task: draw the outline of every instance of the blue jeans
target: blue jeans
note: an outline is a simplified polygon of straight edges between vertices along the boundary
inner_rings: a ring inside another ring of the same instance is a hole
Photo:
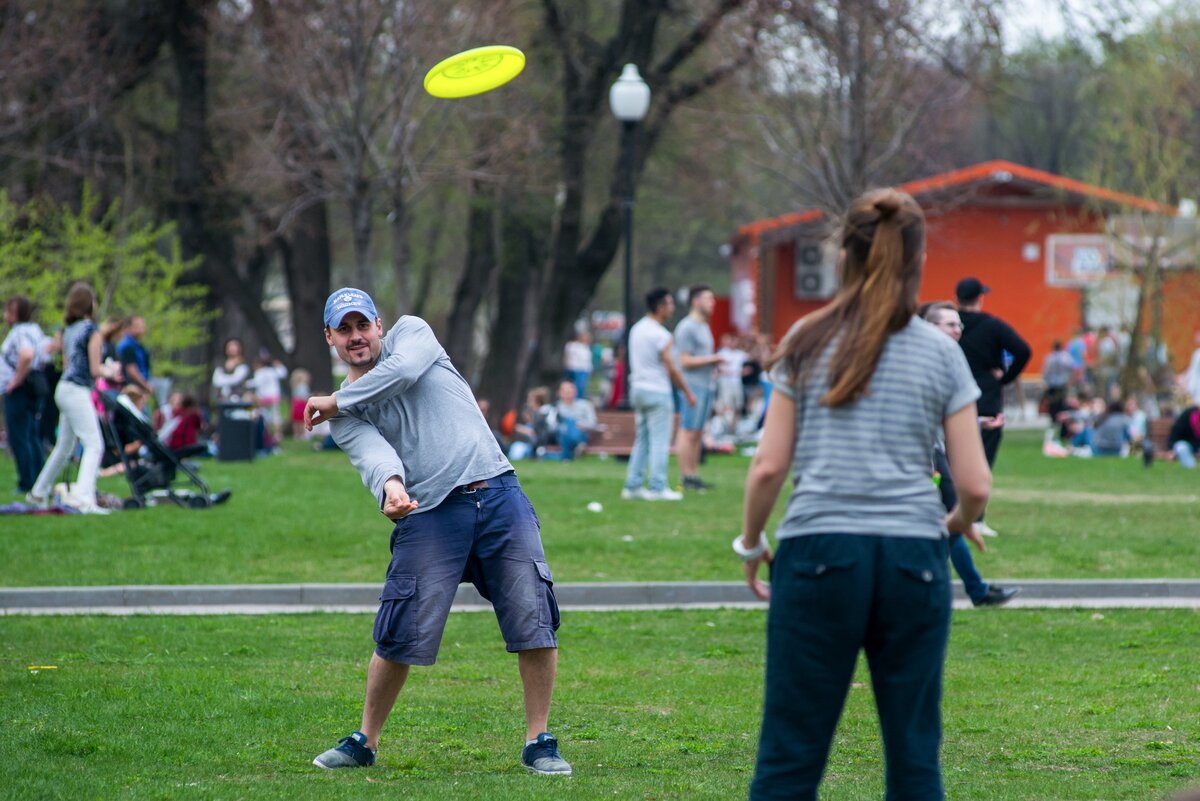
[[[962,581],[965,592],[973,603],[978,603],[986,597],[990,586],[982,577],[975,566],[971,552],[965,537],[958,535],[952,535],[949,552],[951,562]]]
[[[982,579],[974,564],[972,555],[965,538],[957,534],[952,534],[949,547],[950,560],[963,583],[965,592],[974,604],[986,597],[990,586]],[[948,512],[957,505],[957,496],[945,451],[936,447],[933,454],[934,467],[941,477],[938,487],[944,507]]]
[[[579,398],[587,398],[587,393],[588,383],[590,379],[591,372],[580,370],[564,370],[565,378],[575,384]]]
[[[866,654],[879,718],[886,764],[886,800],[891,801],[941,801],[944,797],[940,765],[942,673],[950,624],[951,604],[945,540],[864,535],[824,534],[781,539],[771,570],[771,601],[768,613],[764,712],[755,774],[750,791],[750,800],[814,801],[860,651]]]
[[[27,382],[4,396],[4,409],[6,425],[18,475],[18,489],[22,492],[30,492],[44,464],[45,456],[38,433],[38,422],[39,398]]]
[[[569,461],[574,459],[576,449],[581,445],[587,442],[588,436],[578,426],[574,420],[567,419],[559,423],[556,430],[556,438],[561,450],[557,453],[548,452],[544,455],[547,460]]]
[[[635,439],[629,462],[625,488],[632,490],[641,488],[648,467],[648,490],[655,492],[667,489],[669,452],[674,410],[673,398],[670,392],[656,392],[634,387],[631,394],[636,426]]]
[[[1080,431],[1071,439],[1071,447],[1083,447],[1094,448],[1094,431],[1090,426],[1084,428]]]
[[[1177,459],[1182,467],[1186,469],[1194,469],[1196,466],[1196,459],[1194,450],[1188,442],[1178,441],[1172,447]]]

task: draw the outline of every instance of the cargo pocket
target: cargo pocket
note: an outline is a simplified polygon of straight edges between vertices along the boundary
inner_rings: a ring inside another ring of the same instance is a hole
[[[553,588],[552,574],[548,565],[545,561],[535,561],[539,579],[538,583],[539,601],[539,626],[557,631],[560,624],[560,614]]]
[[[415,576],[398,576],[387,578],[380,600],[380,607],[377,614],[374,630],[374,639],[384,653],[392,646],[413,643],[417,638],[417,580]]]

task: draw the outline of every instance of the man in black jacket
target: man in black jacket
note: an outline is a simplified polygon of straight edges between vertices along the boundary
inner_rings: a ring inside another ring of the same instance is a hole
[[[964,330],[959,343],[963,350],[974,378],[981,391],[977,405],[985,454],[990,468],[994,463],[1003,434],[1003,387],[1017,379],[1031,357],[1031,350],[1027,342],[1010,326],[1001,320],[982,311],[983,296],[991,290],[975,277],[961,279],[956,286],[956,297]],[[995,534],[990,528],[980,523],[977,527],[984,533]],[[1005,352],[1011,358],[1006,364]]]

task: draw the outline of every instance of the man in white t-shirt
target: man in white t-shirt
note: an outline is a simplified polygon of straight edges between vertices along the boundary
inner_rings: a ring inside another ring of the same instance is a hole
[[[658,287],[646,294],[647,314],[631,328],[629,333],[630,393],[636,421],[636,432],[622,499],[681,500],[683,494],[668,488],[667,471],[674,413],[673,386],[683,392],[689,405],[695,405],[696,399],[676,365],[672,353],[673,334],[663,325],[674,314],[674,302],[669,289]],[[642,487],[648,472],[648,488]]]

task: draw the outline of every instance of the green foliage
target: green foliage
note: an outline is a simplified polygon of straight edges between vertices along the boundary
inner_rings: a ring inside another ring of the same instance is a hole
[[[203,342],[209,317],[201,302],[206,290],[200,285],[183,283],[183,275],[197,266],[198,260],[183,261],[173,224],[155,224],[142,209],[122,214],[118,200],[103,208],[100,196],[85,186],[78,210],[41,199],[19,205],[0,192],[0,295],[25,294],[39,306],[42,326],[51,330],[61,318],[67,289],[75,281],[88,281],[97,291],[99,321],[111,316],[141,315],[148,323],[144,342],[153,354],[155,374],[187,378],[195,375],[204,368],[185,364],[178,359],[183,350]]]

